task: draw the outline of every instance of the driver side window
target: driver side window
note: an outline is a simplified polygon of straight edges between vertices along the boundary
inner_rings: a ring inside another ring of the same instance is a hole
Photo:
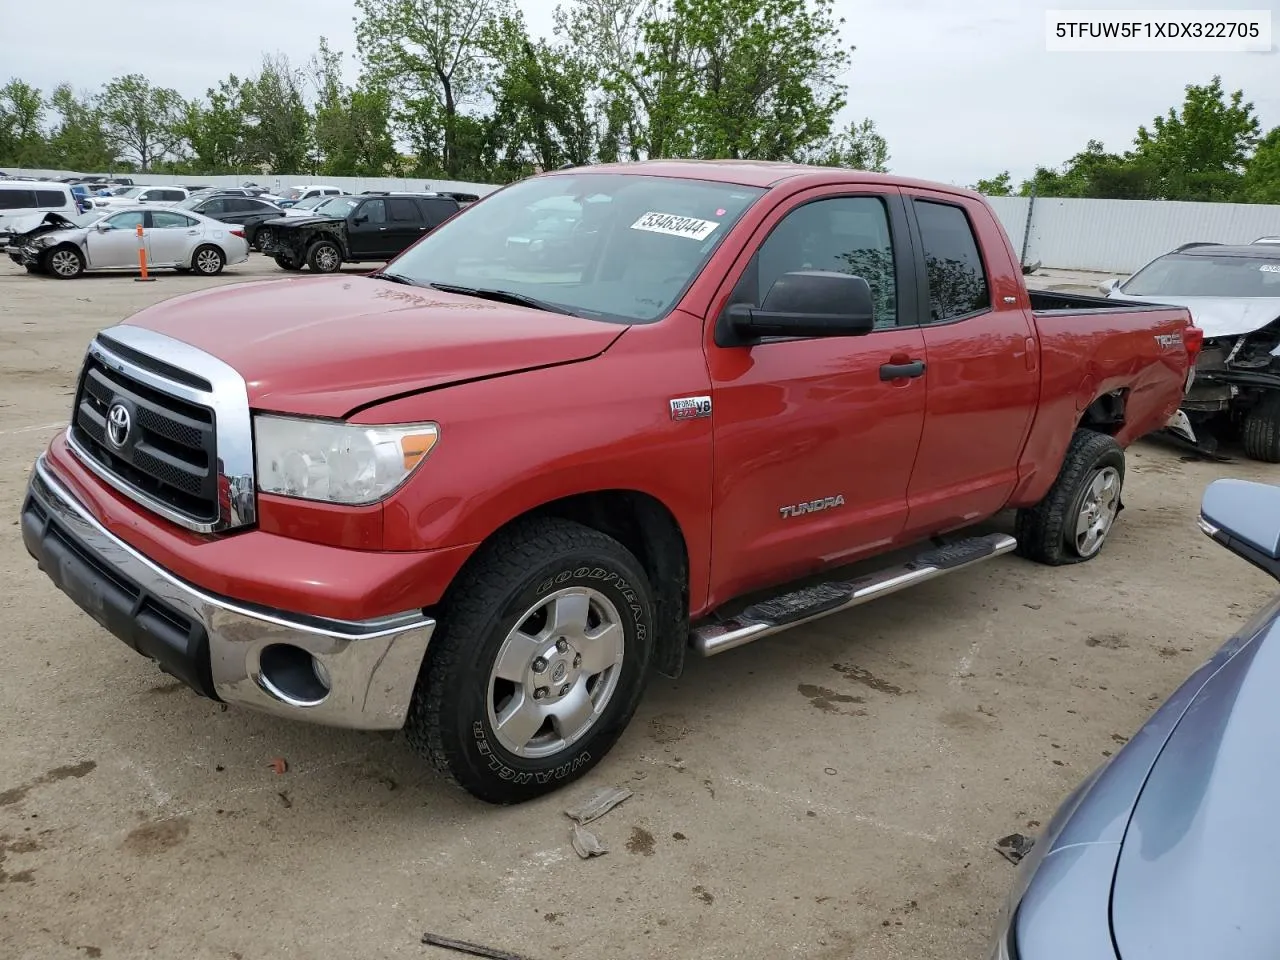
[[[837,272],[863,277],[870,287],[874,309],[874,327],[878,329],[895,326],[897,322],[896,270],[888,216],[883,200],[876,197],[835,197],[807,203],[791,211],[776,225],[747,266],[728,303],[747,303],[759,307],[778,278],[789,272],[812,270]]]

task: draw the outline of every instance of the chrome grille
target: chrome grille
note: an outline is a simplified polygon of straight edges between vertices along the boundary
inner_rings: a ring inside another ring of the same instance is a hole
[[[90,345],[77,387],[67,442],[83,463],[112,487],[173,522],[201,533],[247,526],[256,519],[251,430],[245,381],[224,362],[183,342],[144,329],[121,325],[105,331]]]

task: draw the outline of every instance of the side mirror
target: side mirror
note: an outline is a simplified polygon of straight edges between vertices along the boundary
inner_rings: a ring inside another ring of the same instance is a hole
[[[110,231],[113,227],[108,223],[104,221],[99,221],[96,225],[97,232],[102,233]]]
[[[1109,295],[1119,284],[1121,280],[1112,278],[1099,284],[1098,289],[1104,295]]]
[[[369,217],[365,215],[358,215],[353,218],[352,222],[357,225],[369,222]]]
[[[776,280],[759,308],[746,304],[734,304],[729,311],[729,319],[736,333],[744,339],[753,340],[771,336],[794,337],[856,336],[872,332],[874,309],[870,286],[864,278],[837,272],[817,271],[800,271],[785,274]]]
[[[1235,479],[1220,479],[1209,484],[1203,496],[1199,524],[1201,530],[1221,545],[1275,578],[1280,580],[1280,487],[1262,483]]]

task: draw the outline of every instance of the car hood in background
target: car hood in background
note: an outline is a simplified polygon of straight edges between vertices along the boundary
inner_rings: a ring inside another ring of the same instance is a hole
[[[334,276],[250,282],[186,294],[145,309],[125,321],[128,325],[152,330],[196,346],[232,365],[248,382],[251,406],[262,410],[339,418],[358,408],[410,392],[596,357],[628,329],[620,325],[419,288],[358,276]]]
[[[298,215],[278,217],[266,222],[274,226],[278,225],[291,228],[309,226],[321,224],[336,224],[344,222],[344,218],[319,215],[307,214],[305,215]]]
[[[1280,298],[1174,297],[1137,297],[1127,295],[1117,289],[1108,296],[1113,299],[1180,306],[1185,307],[1191,312],[1194,324],[1203,330],[1206,339],[1228,336],[1236,336],[1257,331],[1280,318]]]
[[[1139,796],[1122,845],[1113,887],[1111,910],[1113,935],[1122,960],[1202,960],[1209,957],[1255,960],[1275,957],[1280,946],[1280,912],[1275,907],[1280,881],[1280,839],[1276,811],[1280,803],[1280,765],[1276,759],[1280,737],[1280,636],[1276,621],[1222,667],[1198,692],[1169,738]]]

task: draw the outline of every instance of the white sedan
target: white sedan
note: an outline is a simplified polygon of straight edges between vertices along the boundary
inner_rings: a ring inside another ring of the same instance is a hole
[[[192,271],[205,276],[218,275],[225,265],[243,263],[249,259],[249,245],[241,228],[190,211],[143,206],[121,210],[93,211],[70,219],[51,213],[41,225],[13,238],[7,251],[11,259],[33,273],[47,273],[62,279],[76,278],[87,270],[137,270],[139,265],[138,225],[143,227],[142,243],[146,252],[148,268],[170,268],[183,272]]]

